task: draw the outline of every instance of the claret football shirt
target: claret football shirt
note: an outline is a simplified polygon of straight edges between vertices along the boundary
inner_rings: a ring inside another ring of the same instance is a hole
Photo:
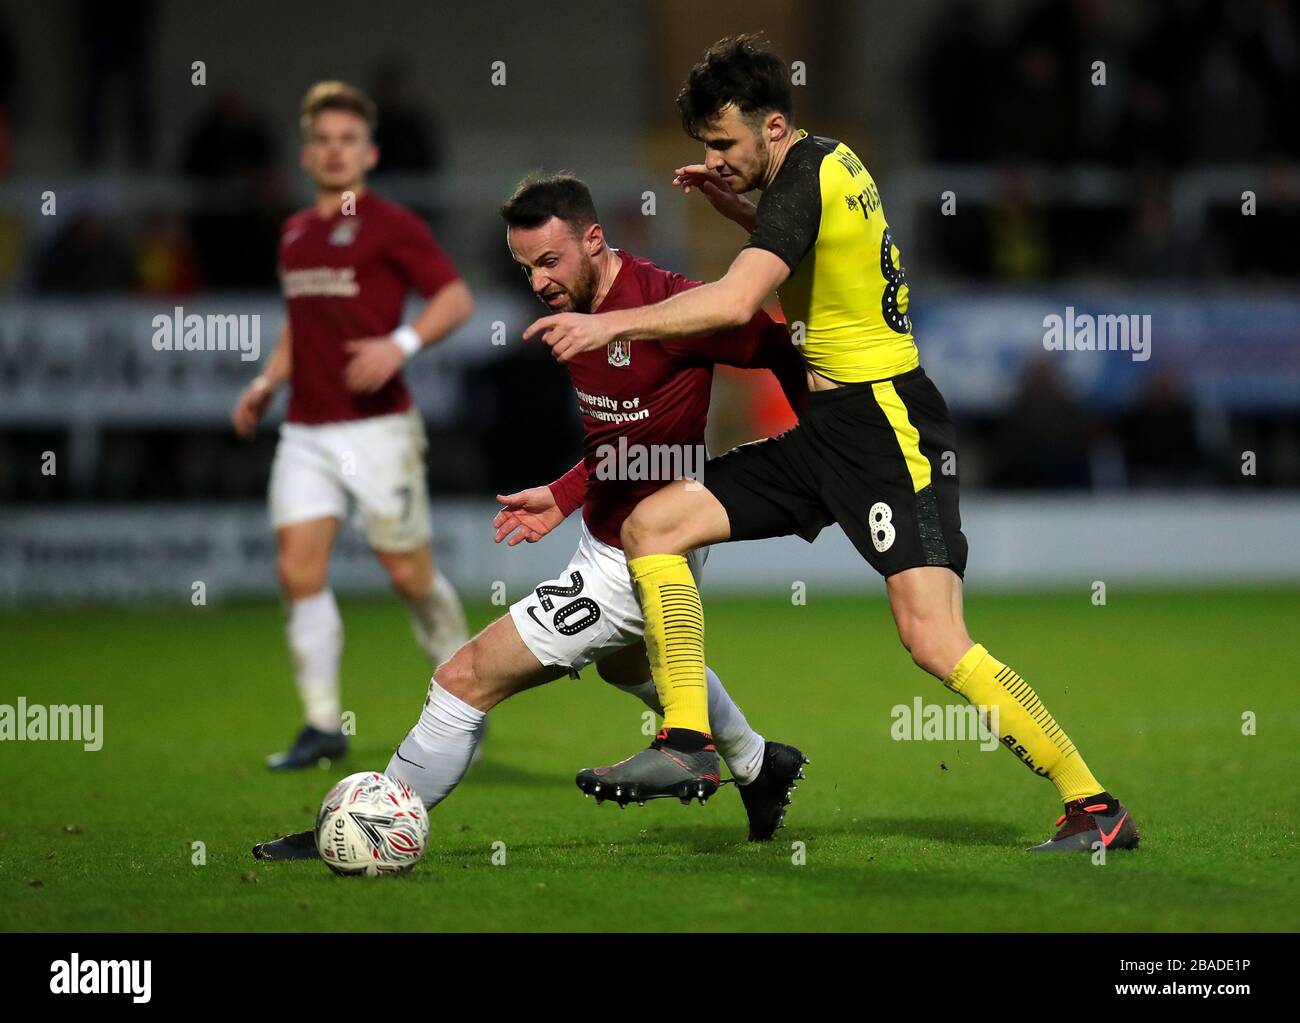
[[[405,298],[412,289],[427,299],[460,276],[423,221],[411,212],[368,191],[357,199],[353,213],[322,217],[314,206],[296,213],[282,227],[279,250],[279,276],[287,304],[291,333],[291,367],[288,421],[309,424],[352,420],[404,411],[411,406],[410,396],[400,372],[373,394],[356,394],[345,384],[344,371],[350,356],[343,347],[350,340],[387,335],[400,326]]]
[[[565,515],[582,503],[585,522],[595,538],[619,548],[621,524],[638,502],[671,480],[630,478],[654,461],[651,449],[702,452],[714,365],[769,369],[777,377],[794,411],[801,412],[806,402],[806,376],[800,356],[785,327],[760,310],[745,326],[694,338],[656,342],[614,342],[601,349],[579,354],[567,364],[585,427],[584,461],[552,485],[552,492]],[[701,284],[644,259],[619,250],[622,266],[597,313],[653,304]]]

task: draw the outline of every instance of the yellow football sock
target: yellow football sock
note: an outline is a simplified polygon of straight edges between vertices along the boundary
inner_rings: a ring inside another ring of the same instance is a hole
[[[1055,784],[1063,801],[1068,802],[1103,792],[1103,787],[1091,773],[1072,742],[1043,705],[1032,688],[1015,672],[990,655],[982,645],[976,643],[960,660],[944,684],[973,704],[997,709],[997,728],[1001,742],[1037,774],[1047,777]]]
[[[644,639],[654,681],[664,712],[663,728],[683,728],[709,734],[708,697],[703,648],[704,624],[702,605],[696,584],[685,557],[678,555],[650,555],[628,560],[629,570],[638,592],[645,622]]]

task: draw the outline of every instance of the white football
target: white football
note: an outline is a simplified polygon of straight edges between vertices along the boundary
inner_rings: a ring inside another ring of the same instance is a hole
[[[404,783],[377,772],[360,772],[342,779],[327,794],[318,812],[315,830],[317,849],[328,867],[339,875],[373,875],[403,872],[412,868],[425,851],[429,830],[428,816],[421,799]]]

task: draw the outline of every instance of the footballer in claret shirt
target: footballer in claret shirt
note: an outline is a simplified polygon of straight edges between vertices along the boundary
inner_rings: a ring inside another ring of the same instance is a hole
[[[386,774],[409,785],[431,809],[454,790],[472,761],[489,710],[512,695],[578,671],[594,661],[600,677],[662,713],[642,639],[643,620],[619,537],[625,515],[643,498],[675,479],[631,465],[651,452],[680,454],[655,464],[670,473],[690,465],[683,452],[703,448],[714,364],[771,370],[796,412],[804,409],[808,396],[801,361],[786,329],[760,310],[745,324],[675,344],[614,346],[576,358],[568,365],[585,428],[584,459],[557,481],[498,498],[504,507],[495,520],[497,542],[536,542],[580,507],[583,513],[577,550],[560,576],[539,585],[437,669],[419,718],[384,769]],[[655,302],[699,285],[646,260],[608,247],[588,188],[575,177],[559,175],[526,179],[502,208],[511,255],[527,274],[531,290],[551,309],[624,309]],[[764,738],[752,728],[713,670],[705,670],[714,741],[741,793],[751,841],[769,840],[779,828],[805,758],[796,747]],[[311,829],[253,847],[256,859],[299,859],[317,855]],[[591,795],[623,804],[653,797],[635,788],[594,783]],[[700,574],[707,551],[692,552],[691,571]]]
[[[467,319],[473,307],[469,290],[425,224],[409,211],[366,190],[365,177],[380,157],[373,141],[376,108],[363,92],[343,82],[318,82],[302,103],[303,165],[317,187],[316,203],[287,219],[281,234],[277,261],[289,319],[263,372],[243,392],[232,416],[236,433],[249,438],[277,389],[286,382],[291,393],[271,472],[268,503],[278,542],[278,576],[288,610],[287,637],[306,722],[288,751],[267,758],[273,769],[303,768],[346,753],[347,743],[341,729],[339,666],[343,636],[341,617],[327,581],[329,555],[341,521],[354,506],[368,542],[410,610],[415,637],[433,666],[450,656],[467,639],[464,615],[454,589],[433,563],[423,424],[403,380],[402,363],[422,348],[441,341]],[[427,302],[411,324],[402,325],[404,301],[413,290]]]

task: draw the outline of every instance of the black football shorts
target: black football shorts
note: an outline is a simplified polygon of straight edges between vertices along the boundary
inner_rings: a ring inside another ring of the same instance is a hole
[[[954,430],[945,401],[920,367],[887,380],[851,384],[810,394],[808,408],[799,425],[778,436],[746,444],[706,463],[700,482],[723,504],[729,518],[732,541],[798,534],[810,543],[824,527],[837,522],[857,549],[883,577],[919,566],[945,566],[963,576],[967,558],[967,542],[960,528]]]

